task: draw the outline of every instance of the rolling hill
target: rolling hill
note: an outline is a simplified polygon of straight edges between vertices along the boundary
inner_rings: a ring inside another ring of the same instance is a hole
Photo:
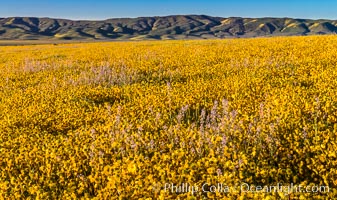
[[[248,18],[232,17],[228,18],[205,16],[207,15],[172,15],[174,16],[154,17],[124,18],[119,18],[97,21],[57,19],[47,18],[23,17],[18,17],[0,18],[0,40],[148,40],[171,39],[196,39],[246,37],[290,36],[294,35],[337,34],[337,20],[316,20],[304,19],[282,18]]]

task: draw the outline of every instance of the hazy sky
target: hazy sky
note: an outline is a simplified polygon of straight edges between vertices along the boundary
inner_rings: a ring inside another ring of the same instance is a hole
[[[204,1],[198,0],[156,0],[158,1],[150,0],[145,1],[127,0],[116,1],[112,0],[59,0],[55,1],[49,0],[0,0],[0,17],[19,16],[54,17],[58,18],[79,19],[103,19],[121,17],[156,16],[160,16],[180,14],[201,14],[224,17],[236,16],[243,17],[285,17],[306,18],[319,19],[317,18],[332,19],[337,19],[337,0],[284,0],[280,1],[266,0],[234,0],[230,1],[224,0],[208,0]]]

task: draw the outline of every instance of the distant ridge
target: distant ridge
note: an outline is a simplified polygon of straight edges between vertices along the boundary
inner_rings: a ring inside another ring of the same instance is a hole
[[[172,39],[195,39],[247,37],[291,36],[296,35],[337,34],[337,20],[316,20],[304,19],[282,18],[248,18],[234,17],[226,18],[201,15],[171,15],[173,16],[155,17],[123,18],[110,19],[98,21],[57,19],[47,18],[23,17],[18,17],[0,18],[0,40],[149,40]]]

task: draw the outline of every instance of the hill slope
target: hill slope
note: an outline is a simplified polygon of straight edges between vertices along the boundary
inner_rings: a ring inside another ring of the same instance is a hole
[[[103,21],[87,21],[83,20],[77,21],[62,19],[23,17],[0,18],[0,40],[34,39],[81,40],[116,39],[121,40],[168,39],[218,38],[235,37],[258,37],[265,36],[298,35],[327,34],[332,34],[337,33],[337,20],[314,20],[283,18],[246,18],[234,17],[228,18],[214,17],[203,15],[173,15],[175,16],[155,17],[123,18],[102,20]]]

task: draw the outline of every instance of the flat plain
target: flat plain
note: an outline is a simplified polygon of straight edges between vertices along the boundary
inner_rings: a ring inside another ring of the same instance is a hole
[[[178,41],[112,42],[93,43],[51,44],[0,47],[0,197],[7,199],[76,199],[80,198],[115,199],[258,199],[332,199],[337,197],[337,159],[336,155],[337,117],[337,36],[269,37],[268,38]],[[316,190],[303,192],[285,191],[239,191],[242,184],[261,186],[278,185],[310,186]],[[173,187],[184,183],[199,189],[195,193]],[[211,186],[220,183],[229,186],[230,191],[213,190]],[[329,191],[323,191],[321,186],[329,186]]]

